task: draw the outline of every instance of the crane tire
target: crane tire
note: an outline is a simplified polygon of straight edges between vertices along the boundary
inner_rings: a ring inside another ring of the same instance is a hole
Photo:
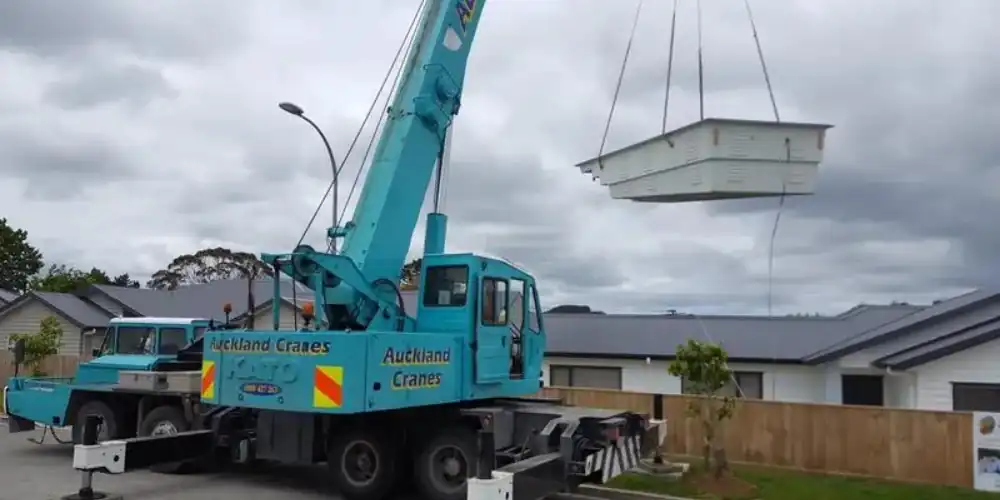
[[[467,480],[474,472],[476,457],[476,444],[475,435],[472,430],[458,424],[439,433],[421,444],[413,462],[413,482],[421,497],[427,500],[464,500],[467,495]]]
[[[327,465],[331,474],[333,485],[342,496],[350,500],[383,500],[392,494],[397,482],[398,474],[398,461],[395,447],[388,433],[370,426],[353,425],[340,428],[330,437],[327,455]]]
[[[88,416],[95,415],[101,418],[101,423],[102,427],[99,431],[98,442],[121,438],[121,428],[119,424],[119,414],[111,406],[104,402],[99,400],[92,400],[85,403],[77,410],[72,428],[72,439],[74,444],[80,444],[82,440],[85,421]]]
[[[139,425],[138,432],[139,437],[168,434],[174,434],[190,430],[190,424],[187,420],[182,409],[172,405],[162,405],[148,412],[143,418]],[[150,465],[150,471],[165,474],[177,474],[192,471],[194,465],[184,462]]]

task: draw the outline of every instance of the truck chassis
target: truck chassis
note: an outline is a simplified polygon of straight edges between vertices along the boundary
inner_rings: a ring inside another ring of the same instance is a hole
[[[330,416],[218,406],[204,407],[189,431],[98,442],[99,417],[87,416],[81,444],[75,445],[73,467],[82,473],[80,491],[64,498],[81,499],[109,498],[93,490],[93,473],[121,474],[131,471],[183,464],[193,467],[227,463],[246,464],[260,460],[293,463],[328,462],[333,477],[338,475],[331,462],[343,466],[346,451],[333,444],[366,439],[368,430],[376,429],[391,446],[382,450],[396,464],[397,474],[381,475],[383,484],[367,488],[353,488],[342,479],[333,484],[347,498],[367,500],[386,497],[404,480],[399,465],[411,465],[413,471],[425,470],[440,476],[438,461],[426,450],[450,444],[464,452],[464,464],[451,475],[461,475],[460,483],[427,488],[430,475],[414,474],[417,490],[430,500],[451,500],[471,498],[500,481],[512,496],[506,500],[535,500],[557,492],[574,492],[582,483],[600,484],[639,466],[640,459],[659,448],[665,437],[665,423],[632,412],[567,406],[551,399],[496,399],[469,404],[428,407],[352,416]]]

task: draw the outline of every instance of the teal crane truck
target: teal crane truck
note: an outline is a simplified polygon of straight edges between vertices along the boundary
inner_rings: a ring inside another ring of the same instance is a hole
[[[639,458],[658,447],[664,435],[663,423],[631,411],[577,407],[535,397],[541,386],[546,336],[536,279],[509,261],[468,253],[445,253],[446,218],[438,204],[448,134],[462,98],[467,60],[486,0],[426,0],[351,222],[340,224],[335,220],[327,232],[329,246],[322,251],[300,243],[291,253],[261,255],[274,272],[274,302],[280,302],[280,276],[287,276],[314,291],[301,329],[281,330],[276,307],[272,330],[210,331],[179,353],[177,363],[200,367],[200,396],[183,430],[148,437],[104,440],[97,436],[99,417],[87,417],[81,444],[75,446],[73,466],[82,472],[81,490],[71,498],[96,498],[92,483],[94,472],[115,474],[220,455],[239,463],[262,460],[296,464],[326,463],[330,482],[345,497],[355,500],[384,500],[405,481],[426,500],[465,500],[476,466],[512,474],[515,500],[529,500],[591,482],[599,483],[639,466]],[[400,275],[431,179],[435,206],[427,216],[416,310],[407,310],[400,289]],[[296,105],[282,104],[282,109],[300,114]],[[512,306],[520,298],[528,307]]]
[[[81,442],[84,422],[89,415],[98,416],[101,422],[99,439],[106,440],[141,436],[165,431],[165,421],[177,410],[190,412],[199,395],[197,388],[200,365],[177,360],[178,352],[202,336],[214,324],[211,320],[188,318],[168,318],[141,317],[137,318],[114,318],[110,320],[101,347],[94,349],[93,359],[80,364],[75,375],[69,378],[14,376],[3,389],[4,406],[8,415],[9,432],[16,433],[35,430],[38,425],[55,427],[72,426],[73,443]]]

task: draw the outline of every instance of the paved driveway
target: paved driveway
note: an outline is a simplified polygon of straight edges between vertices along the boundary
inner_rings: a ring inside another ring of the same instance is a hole
[[[253,472],[174,476],[156,474],[143,471],[115,476],[95,474],[94,485],[96,490],[120,494],[127,500],[234,500],[288,500],[331,499],[337,496],[322,486],[324,467],[313,467],[273,467]],[[0,422],[0,500],[49,500],[77,491],[80,473],[72,469],[72,446],[55,444],[50,435],[41,446],[26,441],[27,437],[38,437],[40,432],[9,434],[5,422]],[[62,439],[68,439],[68,431],[57,431]]]

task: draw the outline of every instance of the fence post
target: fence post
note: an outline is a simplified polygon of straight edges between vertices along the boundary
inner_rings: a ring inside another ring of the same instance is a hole
[[[663,394],[653,394],[653,418],[662,421],[664,420],[663,409]],[[655,448],[655,452],[653,462],[658,465],[664,463],[659,444],[661,443],[657,442],[657,446]],[[661,425],[665,425],[665,423]]]

